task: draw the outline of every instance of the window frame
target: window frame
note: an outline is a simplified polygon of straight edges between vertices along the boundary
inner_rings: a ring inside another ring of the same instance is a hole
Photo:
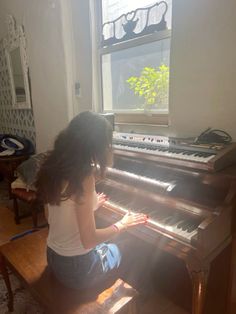
[[[162,110],[138,112],[119,110],[104,110],[103,105],[103,91],[102,56],[107,54],[131,48],[161,40],[171,38],[172,30],[170,29],[164,30],[150,34],[141,37],[135,38],[109,46],[103,47],[101,46],[102,40],[102,0],[92,0],[92,17],[94,22],[92,29],[92,39],[94,44],[95,44],[93,56],[93,72],[94,80],[93,78],[94,88],[94,111],[102,113],[114,113],[115,117],[115,124],[120,125],[154,125],[152,126],[160,125],[167,126],[169,122],[169,101],[168,106],[168,110]]]

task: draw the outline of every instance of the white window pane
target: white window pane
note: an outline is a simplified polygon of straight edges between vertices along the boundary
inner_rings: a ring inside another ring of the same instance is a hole
[[[111,53],[102,56],[102,72],[103,94],[103,107],[105,111],[115,110],[128,111],[143,111],[144,109],[153,110],[168,110],[168,93],[169,81],[165,76],[161,76],[159,67],[162,65],[169,67],[170,43],[170,38],[158,41]],[[135,96],[134,89],[130,86],[132,85],[126,81],[132,77],[138,77],[142,82],[141,87],[138,88],[138,82],[136,86],[139,90],[139,94]],[[145,75],[141,72],[146,68],[148,68]],[[145,87],[145,82],[147,83]]]

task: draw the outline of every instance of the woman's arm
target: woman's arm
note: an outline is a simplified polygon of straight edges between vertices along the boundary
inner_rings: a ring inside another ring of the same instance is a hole
[[[83,187],[84,192],[83,195],[83,200],[76,203],[78,204],[77,217],[81,240],[84,248],[89,249],[94,247],[98,244],[108,240],[124,229],[134,225],[141,224],[145,223],[147,219],[147,215],[140,214],[130,215],[128,220],[126,215],[121,221],[117,223],[117,228],[113,225],[106,228],[100,229],[96,229],[93,207],[94,203],[95,180],[93,176],[91,175],[84,180]]]

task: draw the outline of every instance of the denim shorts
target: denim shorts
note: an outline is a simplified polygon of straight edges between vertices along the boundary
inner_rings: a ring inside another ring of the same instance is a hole
[[[54,251],[51,248],[47,247],[47,254],[48,266],[53,272],[56,278],[65,285],[71,288],[77,289],[81,289],[93,287],[101,283],[106,281],[114,272],[119,267],[121,260],[121,255],[120,251],[116,245],[112,243],[102,243],[97,246],[87,254],[75,256],[62,256],[58,254]]]

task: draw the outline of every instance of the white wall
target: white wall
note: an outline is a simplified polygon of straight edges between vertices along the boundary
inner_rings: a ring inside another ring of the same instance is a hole
[[[173,31],[171,65],[171,77],[170,112],[171,124],[170,131],[179,135],[196,135],[207,127],[211,127],[223,129],[229,132],[236,139],[236,20],[235,16],[236,12],[236,0],[230,0],[224,1],[220,0],[173,0]]]
[[[173,29],[171,59],[170,117],[170,127],[131,127],[125,129],[161,134],[183,136],[195,136],[208,127],[219,128],[226,130],[236,139],[236,39],[236,0],[173,0]],[[77,0],[70,0],[74,3],[73,14],[75,39],[75,51],[77,62],[76,67],[77,75],[82,83],[82,94],[84,98],[78,104],[81,110],[90,109],[91,93],[90,52],[89,35],[88,16],[86,12],[88,5],[88,1]]]
[[[67,86],[67,75],[65,63],[65,54],[62,33],[62,24],[60,0],[45,0],[41,1],[35,0],[0,0],[0,39],[7,33],[7,27],[5,23],[6,15],[11,13],[16,19],[17,23],[24,25],[27,41],[27,50],[29,61],[29,66],[31,79],[33,108],[35,121],[37,150],[40,151],[46,150],[52,143],[59,131],[64,128],[69,119],[69,112]]]
[[[90,32],[89,7],[89,0],[70,0],[71,4],[72,14],[72,19],[73,31],[75,54],[75,59],[74,80],[79,82],[81,87],[81,93],[79,97],[75,97],[75,111],[76,113],[87,110],[92,110],[92,65],[91,61],[92,57],[91,47]]]

